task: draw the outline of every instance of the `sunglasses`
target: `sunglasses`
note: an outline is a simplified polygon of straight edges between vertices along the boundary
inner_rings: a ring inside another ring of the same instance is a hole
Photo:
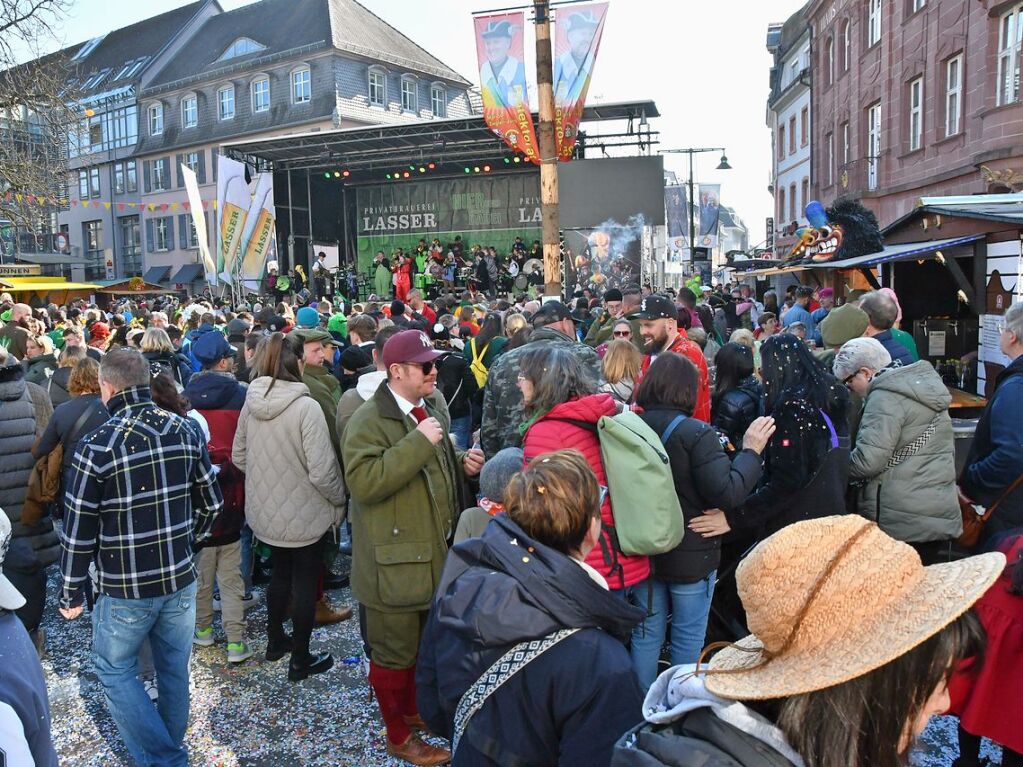
[[[861,373],[858,369],[857,371],[843,379],[843,384],[847,387],[849,386],[851,381],[857,377]]]
[[[424,376],[429,375],[433,371],[435,362],[431,361],[420,363],[403,363],[409,366],[419,368]]]
[[[627,337],[631,336],[631,331],[614,331],[613,334],[614,337]]]

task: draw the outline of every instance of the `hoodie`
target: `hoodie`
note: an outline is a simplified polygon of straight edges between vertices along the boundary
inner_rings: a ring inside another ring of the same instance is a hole
[[[615,747],[613,767],[646,767],[686,765],[700,765],[707,767],[803,767],[803,761],[787,742],[783,734],[773,723],[740,702],[721,699],[706,690],[703,678],[694,674],[695,666],[691,664],[673,667],[661,674],[648,691],[643,704],[643,714],[647,723],[626,734]]]
[[[245,476],[246,517],[249,525],[260,540],[272,546],[294,548],[313,544],[330,528],[340,523],[345,495],[344,484],[322,412],[304,383],[278,380],[270,388],[271,378],[263,376],[256,379],[249,385],[233,443],[232,462]]]
[[[339,436],[339,441],[343,443],[345,429],[350,418],[361,405],[372,397],[381,384],[387,379],[386,371],[379,371],[374,368],[372,371],[364,373],[359,377],[355,387],[344,392],[338,404],[336,420],[336,432]]]
[[[536,658],[491,695],[469,722],[453,760],[453,765],[609,765],[614,740],[640,720],[642,692],[623,643],[645,613],[616,598],[580,563],[534,540],[503,513],[496,515],[482,536],[457,545],[450,552],[434,600],[421,645],[416,675],[419,711],[433,732],[450,739],[459,699],[500,656],[519,643],[541,638],[564,628],[580,629]]]

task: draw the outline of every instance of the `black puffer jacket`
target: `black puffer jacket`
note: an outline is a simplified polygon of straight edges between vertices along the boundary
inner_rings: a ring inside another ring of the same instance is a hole
[[[459,353],[451,353],[437,359],[438,368],[437,387],[443,395],[452,419],[463,417],[470,414],[470,403],[478,388],[475,377],[465,359]]]
[[[713,427],[696,419],[687,417],[672,433],[665,445],[670,461],[675,487],[686,523],[707,509],[718,508],[728,511],[742,504],[755,487],[762,473],[762,462],[759,455],[749,450],[742,450],[730,462]],[[681,544],[673,550],[651,559],[655,575],[662,580],[686,583],[700,581],[719,566],[721,537],[705,538],[687,529]],[[639,415],[657,435],[662,435],[679,411],[652,409]]]
[[[712,422],[715,427],[728,438],[729,442],[737,449],[741,448],[743,437],[751,422],[761,415],[763,388],[756,376],[749,376],[741,380],[737,387],[716,398],[713,403]]]
[[[147,351],[142,353],[148,362],[161,364],[170,372],[175,381],[183,387],[187,386],[189,380],[193,372],[189,359],[182,353],[173,353],[154,351]]]
[[[486,767],[579,765],[607,767],[614,741],[641,720],[642,693],[623,642],[643,616],[643,611],[627,604],[593,581],[580,564],[532,539],[503,513],[495,516],[482,537],[468,540],[451,548],[421,643],[416,675],[419,711],[433,733],[450,739],[459,699],[496,660],[518,643],[543,637],[565,628],[580,629],[533,660],[492,694],[471,719],[452,761],[458,767]]]
[[[72,371],[72,367],[59,367],[48,380],[44,387],[47,391],[50,397],[51,402],[54,408],[72,398],[68,390],[70,375]]]

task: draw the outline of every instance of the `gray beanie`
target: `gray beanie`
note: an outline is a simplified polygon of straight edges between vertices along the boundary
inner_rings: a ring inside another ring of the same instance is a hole
[[[503,503],[505,490],[510,479],[523,468],[524,454],[522,448],[503,448],[485,463],[480,475],[480,485],[481,495],[491,501]]]

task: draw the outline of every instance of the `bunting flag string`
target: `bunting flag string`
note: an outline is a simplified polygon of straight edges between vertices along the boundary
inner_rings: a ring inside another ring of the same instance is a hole
[[[106,211],[115,206],[118,211],[129,209],[147,210],[152,212],[158,209],[162,212],[182,210],[189,211],[191,204],[187,201],[165,203],[119,202],[91,199],[60,198],[6,191],[1,198],[6,202],[14,201],[43,207],[47,204],[73,208],[80,206],[84,208],[98,208],[102,206]],[[216,199],[202,200],[203,210],[208,210],[211,204],[214,210],[218,208]]]

